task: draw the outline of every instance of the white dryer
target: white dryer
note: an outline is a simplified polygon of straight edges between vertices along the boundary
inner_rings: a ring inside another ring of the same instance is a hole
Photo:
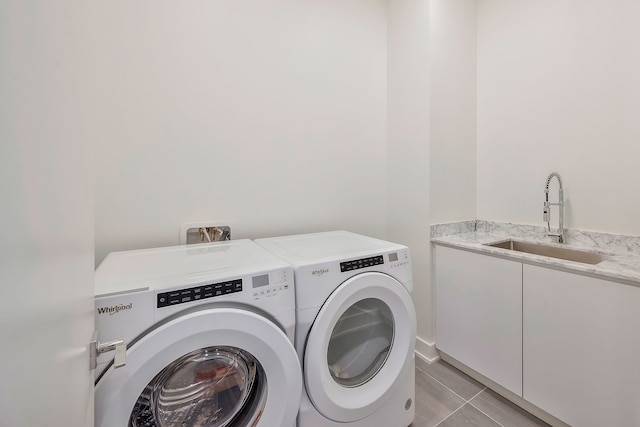
[[[295,323],[293,273],[290,266],[248,239],[218,243],[160,248],[110,253],[96,271],[96,321],[100,342],[124,339],[127,344],[125,365],[117,369],[109,352],[101,355],[97,362],[95,393],[95,427],[131,426],[165,426],[291,427],[295,425],[302,387],[301,370],[293,344]]]
[[[297,323],[295,345],[303,367],[304,388],[298,419],[298,427],[405,427],[412,423],[415,413],[415,358],[416,316],[410,293],[412,289],[412,277],[409,248],[403,246],[344,231],[262,239],[255,241],[292,265],[295,273]]]

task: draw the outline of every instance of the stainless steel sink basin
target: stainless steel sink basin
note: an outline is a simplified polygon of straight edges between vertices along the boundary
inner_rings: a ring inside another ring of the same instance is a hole
[[[603,255],[595,253],[573,249],[557,247],[538,243],[506,240],[484,245],[504,249],[544,256],[594,265],[599,263],[606,259]]]

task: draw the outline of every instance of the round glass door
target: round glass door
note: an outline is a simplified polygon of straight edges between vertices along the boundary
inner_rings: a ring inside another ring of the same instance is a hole
[[[369,381],[379,371],[386,361],[393,343],[394,333],[394,325],[393,316],[388,305],[378,298],[368,298],[359,301],[348,308],[338,320],[330,336],[327,354],[327,362],[332,379],[344,387],[358,387]]]
[[[401,385],[402,374],[412,360],[415,343],[416,319],[411,296],[402,283],[387,274],[376,272],[366,272],[351,277],[338,286],[329,296],[319,310],[308,333],[304,353],[304,374],[307,393],[312,404],[325,417],[339,423],[350,423],[372,415]]]
[[[129,422],[129,427],[205,427],[224,427],[253,425],[260,416],[266,402],[266,379],[263,369],[254,357],[244,350],[233,347],[209,347],[188,353],[171,363],[151,380],[138,399],[131,414]]]

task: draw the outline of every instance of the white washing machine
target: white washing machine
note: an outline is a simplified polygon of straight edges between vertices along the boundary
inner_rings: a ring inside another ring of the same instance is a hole
[[[416,316],[410,293],[412,289],[412,275],[409,249],[403,246],[344,231],[262,239],[255,241],[292,265],[295,273],[297,323],[295,345],[303,367],[304,387],[298,419],[298,427],[405,427],[412,423],[415,413],[415,358]]]
[[[295,426],[302,388],[301,368],[293,344],[295,321],[295,305],[293,272],[290,266],[248,239],[225,242],[110,253],[96,271],[96,321],[100,342],[124,339],[127,344],[124,366],[116,368],[113,354],[103,353],[97,360],[95,395],[95,427],[138,426],[203,426],[254,427]]]

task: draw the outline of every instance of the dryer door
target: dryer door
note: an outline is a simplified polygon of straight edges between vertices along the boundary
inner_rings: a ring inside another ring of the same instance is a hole
[[[402,284],[386,274],[369,272],[354,276],[340,285],[330,296],[320,310],[308,335],[304,358],[304,373],[308,395],[316,409],[326,417],[338,422],[349,422],[358,420],[370,415],[391,395],[395,392],[402,372],[411,362],[415,345],[416,327],[415,311],[410,295]]]
[[[264,317],[246,310],[231,308],[210,308],[188,313],[158,326],[132,345],[127,351],[125,367],[115,369],[110,366],[95,387],[95,427],[136,426],[153,426],[162,427],[185,426],[239,427],[252,426],[294,426],[302,387],[301,371],[296,353],[288,338],[275,324]]]

